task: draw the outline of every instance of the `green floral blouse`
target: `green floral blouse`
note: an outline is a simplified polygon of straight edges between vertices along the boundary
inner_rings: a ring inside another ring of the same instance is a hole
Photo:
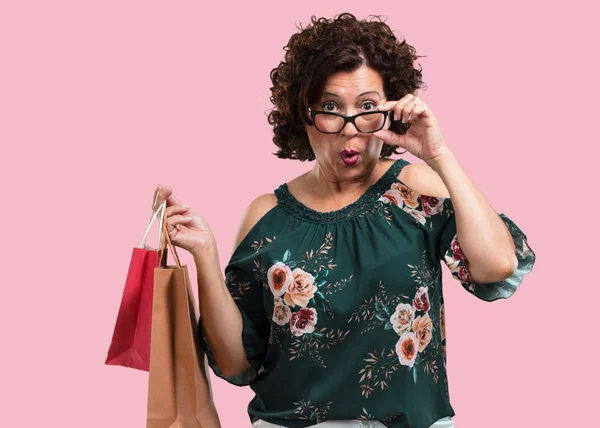
[[[506,215],[500,214],[515,242],[518,267],[512,276],[504,281],[484,284],[471,282],[456,234],[456,226],[451,199],[418,194],[398,179],[401,168],[410,163],[398,158],[379,180],[356,201],[342,209],[324,213],[306,207],[293,197],[284,183],[274,191],[279,203],[260,219],[235,250],[225,270],[226,283],[242,315],[243,323],[242,339],[251,368],[240,376],[228,377],[221,373],[204,335],[201,319],[197,328],[201,343],[216,375],[236,385],[250,385],[256,395],[247,407],[251,422],[260,419],[287,427],[307,427],[326,420],[375,419],[390,427],[426,428],[439,419],[455,414],[449,400],[446,367],[446,342],[441,260],[468,293],[486,301],[510,297],[533,267],[535,256],[523,232]]]

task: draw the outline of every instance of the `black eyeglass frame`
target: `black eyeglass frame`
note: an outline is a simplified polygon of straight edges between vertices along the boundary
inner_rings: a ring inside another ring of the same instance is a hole
[[[348,122],[351,122],[359,132],[364,133],[374,133],[384,128],[386,120],[392,110],[382,111],[376,110],[367,112],[359,113],[355,115],[351,116],[346,116],[338,113],[325,111],[314,111],[309,107],[308,109],[309,115],[315,127],[319,132],[327,134],[336,134],[342,131]],[[317,127],[315,117],[319,113],[326,114],[341,117],[344,119],[344,123],[339,131],[335,132],[330,132],[322,131]],[[384,114],[384,120],[381,127],[379,129],[372,131],[361,131],[357,125],[355,121],[356,118],[362,116],[368,115],[371,114]]]

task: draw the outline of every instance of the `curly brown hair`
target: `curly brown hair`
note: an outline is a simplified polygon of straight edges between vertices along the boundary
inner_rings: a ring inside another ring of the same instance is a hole
[[[351,13],[342,13],[331,19],[311,17],[311,23],[304,30],[301,25],[296,27],[301,31],[292,35],[284,49],[286,51],[285,58],[270,74],[272,83],[270,100],[275,106],[268,116],[268,121],[274,128],[273,142],[280,148],[274,154],[279,158],[311,161],[315,159],[305,128],[305,124],[312,125],[312,121],[307,112],[307,108],[318,100],[330,75],[342,71],[351,72],[364,65],[371,67],[381,75],[387,100],[397,100],[409,93],[416,93],[417,89],[426,87],[421,78],[421,68],[417,69],[413,67],[413,63],[419,56],[414,48],[403,40],[399,41],[390,28],[378,15],[368,15],[374,19],[357,20]],[[397,152],[397,147],[384,143],[381,154],[382,158],[388,157]],[[389,129],[398,132],[393,121]]]

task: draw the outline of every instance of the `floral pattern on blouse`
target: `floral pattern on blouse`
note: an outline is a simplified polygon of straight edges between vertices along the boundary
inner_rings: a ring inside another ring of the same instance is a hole
[[[333,238],[329,232],[319,248],[306,251],[299,260],[292,260],[292,253],[288,248],[280,261],[275,261],[267,271],[268,287],[274,298],[272,321],[278,326],[272,329],[271,342],[281,346],[281,335],[288,331],[293,337],[289,350],[290,360],[301,358],[307,354],[321,367],[328,368],[319,350],[329,349],[343,342],[350,330],[320,328],[317,326],[320,316],[334,316],[331,304],[326,296],[342,290],[352,279],[352,275],[336,282],[329,282],[327,278],[330,272],[336,268],[335,260],[329,256]]]
[[[304,420],[312,420],[318,423],[323,422],[327,420],[327,416],[333,402],[334,401],[330,401],[321,406],[316,406],[311,404],[310,400],[301,400],[292,404],[296,406],[295,413],[299,419]]]
[[[429,287],[435,288],[437,275],[440,269],[428,267],[427,259],[423,253],[421,266],[408,265],[412,270],[412,275],[416,283],[414,296],[400,295],[389,297],[381,283],[375,296],[367,300],[354,311],[349,321],[366,324],[361,333],[368,332],[379,326],[383,326],[385,330],[392,330],[398,337],[394,348],[373,350],[364,358],[365,364],[358,373],[360,375],[359,382],[364,397],[368,398],[377,390],[384,390],[388,385],[392,375],[404,366],[406,374],[412,370],[413,380],[416,384],[417,372],[413,367],[422,365],[423,372],[432,375],[432,382],[437,383],[439,378],[437,363],[441,347],[445,355],[445,327],[443,304],[440,299],[439,319],[434,315],[429,293]],[[433,340],[435,327],[439,322],[444,328],[440,340]]]
[[[508,298],[516,291],[524,276],[530,272],[535,262],[535,254],[528,244],[526,236],[520,228],[510,219],[502,213],[498,214],[507,227],[515,243],[518,266],[510,278],[498,282],[487,284],[478,284],[471,280],[466,264],[467,260],[460,246],[458,235],[454,233],[449,243],[443,250],[441,256],[453,277],[459,281],[464,288],[481,299],[491,301],[501,298]],[[420,194],[398,180],[387,190],[383,193],[379,200],[387,204],[394,204],[412,216],[419,224],[434,229],[434,216],[445,214],[450,220],[451,225],[455,228],[454,212],[450,198],[429,196]]]
[[[388,190],[383,193],[379,200],[386,203],[393,203],[416,219],[420,224],[425,225],[427,221],[428,217],[442,212],[444,208],[444,204],[445,198],[422,195],[411,189],[401,182],[394,182]],[[449,210],[448,215],[453,214]]]
[[[527,242],[527,238],[518,226],[511,220],[503,214],[499,214],[501,218],[507,226],[515,244],[518,265],[511,277],[499,282],[484,284],[479,284],[471,280],[469,273],[466,267],[466,259],[459,244],[457,235],[454,235],[447,250],[443,253],[443,258],[453,277],[459,281],[465,289],[476,296],[484,300],[491,301],[501,298],[508,298],[515,292],[522,281],[523,276],[532,271],[535,260],[535,254]]]
[[[367,410],[367,409],[363,407],[361,414],[354,419],[361,420],[379,420],[382,422],[388,422],[400,417],[404,415],[401,413],[394,413],[382,419],[377,418],[371,414]]]

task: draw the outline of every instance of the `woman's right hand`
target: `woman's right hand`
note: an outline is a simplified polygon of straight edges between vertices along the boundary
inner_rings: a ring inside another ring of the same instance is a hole
[[[166,199],[166,210],[165,214],[166,218],[167,228],[171,242],[175,245],[183,249],[187,250],[194,255],[210,246],[215,244],[214,236],[210,227],[206,221],[200,216],[192,212],[189,206],[174,197],[172,190],[169,186],[164,187],[158,184],[154,194],[152,210],[156,211]]]

